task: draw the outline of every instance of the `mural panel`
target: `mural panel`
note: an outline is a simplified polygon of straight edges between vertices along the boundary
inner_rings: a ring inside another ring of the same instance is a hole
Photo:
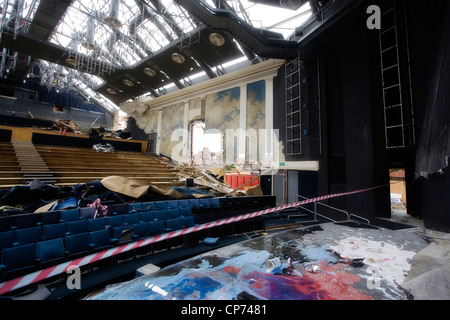
[[[162,110],[161,125],[159,136],[160,138],[160,153],[170,157],[174,148],[181,143],[178,140],[172,141],[172,134],[178,129],[183,129],[184,111],[184,103],[180,103],[175,105],[169,106]]]
[[[266,118],[265,113],[265,80],[260,81],[248,84],[247,89],[247,97],[246,120],[247,132],[246,155],[246,159],[250,164],[259,160],[259,148],[260,134],[259,130],[266,128],[265,122]]]
[[[226,145],[225,137],[227,133],[227,130],[231,130],[236,131],[240,126],[240,88],[238,87],[215,93],[207,96],[205,103],[205,130],[211,132],[220,132],[223,137],[223,146]],[[231,162],[229,164],[233,163],[235,158],[233,155],[227,162],[226,150],[225,146],[223,153],[218,157],[225,163]],[[237,155],[237,143],[235,143],[231,150],[227,151],[230,153],[234,150],[234,154]]]

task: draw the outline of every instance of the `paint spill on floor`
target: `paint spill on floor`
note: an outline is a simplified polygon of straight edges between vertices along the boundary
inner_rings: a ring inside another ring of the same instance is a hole
[[[110,287],[100,294],[92,298],[99,300],[107,299],[136,300],[148,299],[207,300],[258,299],[281,300],[334,300],[409,299],[400,285],[409,269],[412,257],[428,244],[425,240],[411,233],[397,232],[383,229],[377,230],[354,228],[332,224],[324,224],[319,227],[303,228],[262,237],[216,250],[173,265],[163,269],[149,276],[144,276],[123,284]]]

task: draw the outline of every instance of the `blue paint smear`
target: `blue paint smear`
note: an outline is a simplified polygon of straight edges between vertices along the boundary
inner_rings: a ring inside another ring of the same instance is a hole
[[[171,294],[175,299],[179,300],[200,299],[200,300],[204,299],[212,292],[221,288],[223,284],[210,278],[211,277],[191,277],[182,279],[168,290],[169,294]]]

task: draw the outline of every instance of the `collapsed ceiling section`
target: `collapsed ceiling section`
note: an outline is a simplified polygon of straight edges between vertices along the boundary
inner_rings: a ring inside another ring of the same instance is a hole
[[[18,87],[31,76],[38,78],[42,85],[59,86],[61,90],[72,90],[93,101],[109,111],[117,110],[120,103],[142,96],[157,97],[166,93],[169,88],[180,89],[193,84],[194,79],[200,75],[205,79],[217,77],[227,72],[226,65],[233,61],[243,61],[248,65],[271,57],[284,58],[297,47],[296,41],[289,41],[284,34],[291,33],[312,14],[308,1],[210,0],[193,1],[189,0],[108,0],[101,1],[79,0],[4,0],[1,8],[0,45],[1,49],[0,82],[2,87]],[[262,7],[270,8],[274,6],[286,13],[274,20],[263,23],[255,12]]]

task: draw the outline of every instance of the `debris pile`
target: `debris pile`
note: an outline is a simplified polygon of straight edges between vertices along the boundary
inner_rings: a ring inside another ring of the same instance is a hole
[[[174,169],[178,172],[177,174],[180,180],[185,181],[186,179],[193,178],[196,184],[200,186],[212,189],[213,193],[229,194],[232,196],[237,196],[242,192],[238,191],[233,192],[233,189],[227,184],[219,180],[222,175],[218,174],[217,175],[210,171],[205,169],[201,169],[193,167],[187,164],[182,163],[174,166]]]
[[[51,128],[51,129],[60,130],[60,129],[65,130],[68,132],[77,133],[77,134],[81,134],[81,132],[79,130],[79,126],[75,124],[72,120],[54,120],[53,124]]]

